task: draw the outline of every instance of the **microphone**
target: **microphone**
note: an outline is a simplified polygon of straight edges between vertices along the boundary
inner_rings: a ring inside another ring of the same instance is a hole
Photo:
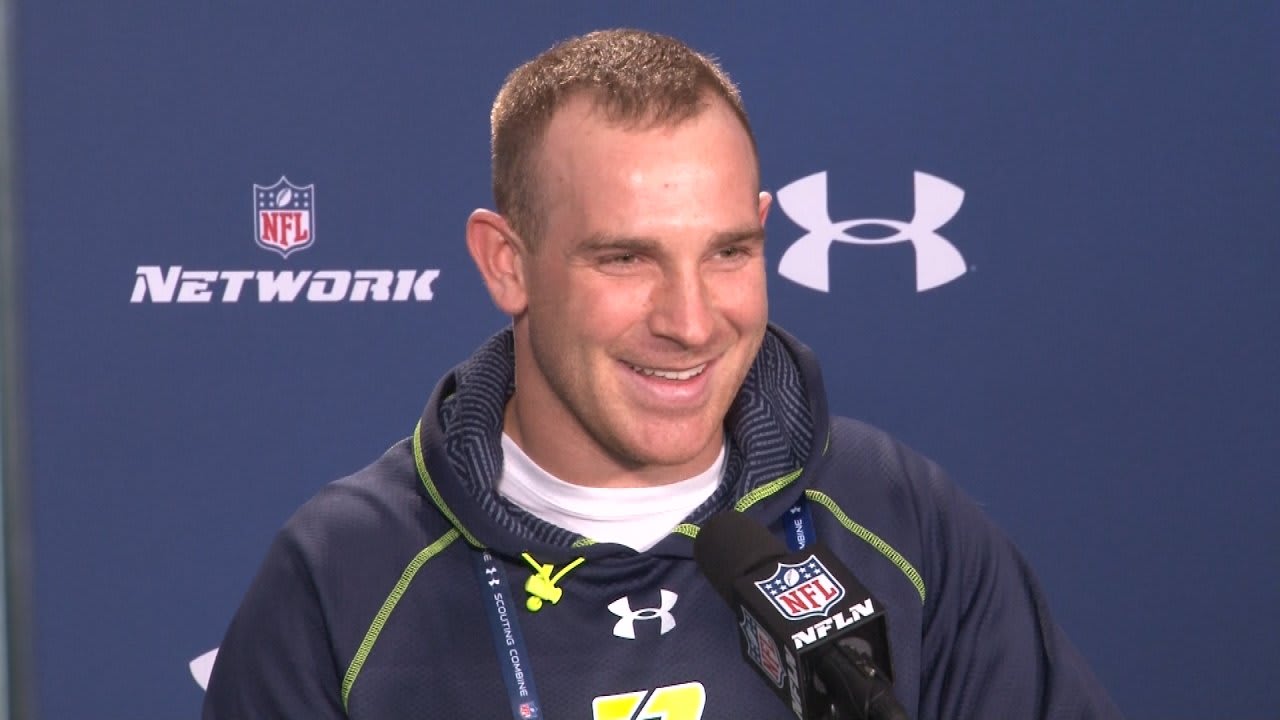
[[[700,530],[693,547],[696,564],[739,619],[742,653],[800,720],[910,720],[892,693],[892,679],[886,618],[882,607],[853,575],[828,549],[818,543],[790,554],[780,540],[758,522],[738,512],[726,511],[713,516]]]

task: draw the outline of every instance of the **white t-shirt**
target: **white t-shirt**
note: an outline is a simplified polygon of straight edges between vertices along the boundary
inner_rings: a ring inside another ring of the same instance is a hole
[[[556,478],[534,462],[505,432],[501,438],[504,457],[502,474],[498,484],[499,493],[535,516],[599,542],[619,543],[641,552],[651,548],[711,495],[720,483],[726,460],[726,451],[723,446],[715,461],[707,470],[687,480],[655,487],[629,488],[600,488],[575,485]]]

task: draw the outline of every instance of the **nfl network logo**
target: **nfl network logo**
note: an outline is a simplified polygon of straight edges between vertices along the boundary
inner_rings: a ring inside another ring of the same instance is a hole
[[[828,610],[845,596],[845,590],[817,558],[811,555],[807,560],[796,564],[779,563],[777,570],[770,578],[753,583],[785,618],[795,620],[813,616],[825,616]]]
[[[209,269],[141,264],[137,266],[130,303],[232,303],[243,302],[274,303],[313,302],[317,303],[430,301],[433,297],[432,283],[441,275],[438,269],[403,268],[341,269]],[[285,257],[313,245],[315,237],[315,187],[295,185],[283,176],[271,186],[253,185],[255,244]]]
[[[292,253],[310,246],[314,240],[314,184],[305,186],[294,185],[283,176],[273,186],[254,185],[255,229],[255,241],[261,247],[278,253],[286,258]]]
[[[883,245],[910,242],[915,250],[917,293],[946,284],[965,273],[967,266],[961,252],[937,231],[954,217],[963,203],[964,190],[939,177],[916,171],[914,175],[914,216],[907,222],[890,219],[872,218],[832,221],[828,208],[827,172],[820,172],[794,181],[776,192],[779,205],[788,217],[808,232],[785,251],[778,268],[781,275],[803,286],[829,293],[828,251],[832,243],[863,245]],[[864,226],[878,226],[897,231],[888,237],[867,239],[846,232]]]

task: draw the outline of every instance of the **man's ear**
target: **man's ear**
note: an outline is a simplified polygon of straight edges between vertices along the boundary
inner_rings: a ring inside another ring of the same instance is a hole
[[[521,241],[503,216],[489,210],[479,209],[471,214],[467,222],[466,235],[467,246],[495,304],[501,311],[513,317],[523,313],[527,306],[528,298],[524,263],[526,258]]]
[[[762,191],[759,194],[759,221],[762,228],[764,227],[770,207],[772,203],[772,197],[770,193]]]

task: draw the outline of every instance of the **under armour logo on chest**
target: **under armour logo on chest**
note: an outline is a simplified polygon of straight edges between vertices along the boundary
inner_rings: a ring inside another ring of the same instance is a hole
[[[656,608],[641,608],[633,611],[629,597],[625,596],[614,601],[607,606],[612,613],[621,619],[614,626],[613,634],[617,637],[636,640],[635,625],[636,621],[660,620],[660,634],[664,635],[676,627],[676,621],[671,612],[678,599],[677,593],[664,589],[660,589],[660,606]]]

